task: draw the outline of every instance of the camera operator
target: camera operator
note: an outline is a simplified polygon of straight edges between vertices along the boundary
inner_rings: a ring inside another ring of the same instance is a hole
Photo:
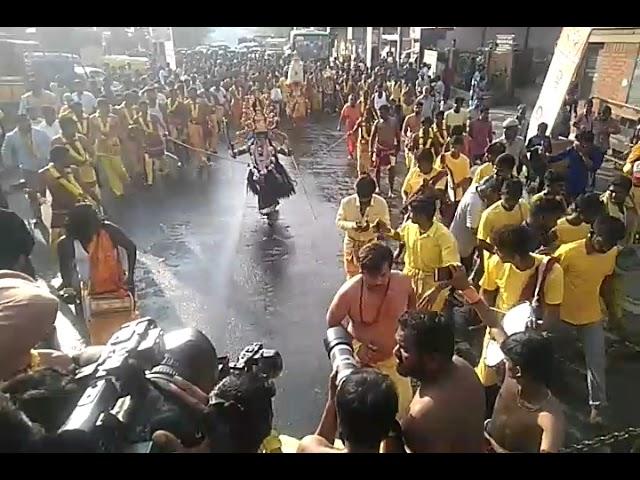
[[[50,337],[53,331],[58,308],[58,300],[30,277],[22,273],[3,269],[0,273],[0,381],[9,379],[20,373],[40,367],[49,366],[64,371],[68,370],[73,364],[72,359],[60,352],[49,350],[36,350],[37,345]]]
[[[0,205],[0,231],[2,234],[0,237],[0,269],[5,269],[22,272],[35,279],[35,271],[30,258],[35,242],[33,236],[22,219],[14,212]]]
[[[329,386],[329,396],[321,419],[315,434],[304,437],[298,447],[298,453],[369,453],[388,452],[391,447],[384,440],[391,438],[401,438],[400,426],[395,418],[398,407],[398,396],[394,385],[389,377],[371,368],[361,368],[348,374],[337,388],[336,383],[336,372],[331,376]],[[339,429],[345,449],[334,448],[335,436]],[[403,451],[401,445],[394,446],[397,451]]]
[[[358,256],[361,273],[346,281],[337,292],[327,313],[327,323],[329,328],[344,325],[354,340],[354,350],[361,366],[370,366],[389,376],[394,383],[399,396],[398,417],[402,418],[406,415],[412,392],[410,382],[396,372],[396,360],[393,353],[396,342],[394,337],[398,319],[405,311],[415,308],[416,298],[409,277],[398,271],[392,270],[393,253],[388,246],[376,241],[368,244],[359,251]]]
[[[75,407],[82,394],[82,389],[74,380],[73,375],[50,368],[43,368],[27,373],[21,374],[0,385],[0,392],[9,395],[13,403],[32,421],[40,425],[47,434],[54,434],[62,426]]]
[[[199,445],[188,447],[174,434],[164,430],[156,431],[153,435],[154,446],[160,451],[170,453],[258,453],[263,441],[270,435],[273,417],[272,398],[274,394],[273,387],[263,376],[250,372],[244,372],[226,377],[216,386],[209,397],[197,387],[181,379],[177,383],[180,390],[174,392],[193,409],[198,410],[204,416],[207,426],[204,440]]]
[[[31,422],[23,412],[15,406],[8,395],[0,393],[0,453],[19,453],[36,451],[39,447],[39,443],[43,435],[42,428]]]
[[[99,453],[98,447],[86,432],[67,432],[60,434],[48,432],[39,424],[31,419],[28,414],[19,408],[11,395],[0,393],[0,453]],[[54,412],[47,413],[43,411],[42,414],[50,419],[57,418],[63,418],[61,414]]]

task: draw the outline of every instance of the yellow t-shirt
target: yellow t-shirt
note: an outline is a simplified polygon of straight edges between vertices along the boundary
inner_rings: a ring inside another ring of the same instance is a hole
[[[591,228],[589,224],[585,223],[575,226],[568,223],[565,217],[559,219],[555,228],[558,239],[558,245],[562,245],[584,239],[588,236]]]
[[[529,206],[524,200],[520,200],[518,205],[512,211],[507,211],[502,205],[502,201],[498,201],[485,210],[481,215],[477,233],[477,238],[485,241],[492,245],[492,236],[495,231],[504,226],[509,225],[517,225],[522,223],[527,219],[529,212]],[[483,251],[484,266],[486,270],[491,254],[487,251]]]
[[[438,221],[434,221],[432,227],[425,233],[421,233],[418,225],[410,221],[402,225],[398,231],[402,241],[405,245],[405,254],[404,258],[405,266],[405,272],[413,270],[418,270],[429,273],[434,273],[437,268],[460,263],[460,257],[458,252],[456,240],[448,229]]]
[[[533,195],[530,199],[530,206],[532,206],[537,202],[546,197],[546,195],[544,191]],[[561,202],[566,210],[567,206],[566,204],[566,200],[561,196],[556,196],[555,198]]]
[[[420,171],[418,167],[413,167],[408,172],[403,183],[402,190],[402,197],[405,202],[410,197],[418,191],[425,181],[429,181],[434,177],[439,174],[440,170],[435,168],[428,174],[425,174]],[[435,186],[436,189],[445,189],[446,187],[447,176],[443,175],[441,180],[438,181]]]
[[[398,231],[405,246],[405,266],[403,272],[411,278],[413,288],[419,300],[435,287],[435,273],[438,268],[461,263],[457,245],[456,240],[446,227],[435,220],[431,228],[425,233],[421,233],[418,225],[410,221],[404,224]],[[441,311],[449,289],[444,289],[440,294],[432,306],[432,311]]]
[[[496,308],[503,311],[507,311],[520,303],[520,297],[523,289],[532,275],[536,274],[537,269],[545,256],[537,254],[532,254],[535,260],[534,267],[525,271],[520,271],[514,265],[503,263],[498,256],[494,255],[488,260],[484,275],[480,282],[481,287],[486,290],[493,291],[498,290],[496,301]],[[543,288],[544,302],[550,305],[557,305],[563,303],[563,271],[559,264],[554,264],[547,276]],[[485,359],[487,345],[490,339],[489,331],[487,328],[484,340],[483,349],[480,360],[475,369],[480,380],[484,386],[490,386],[497,383],[497,378],[493,369],[486,366]]]
[[[604,254],[595,253],[587,254],[586,249],[586,240],[582,239],[559,247],[554,256],[558,258],[564,273],[564,298],[560,311],[560,318],[565,321],[574,325],[584,325],[599,321],[603,318],[599,298],[600,287],[604,278],[614,272],[618,249],[614,248]]]
[[[491,237],[494,231],[506,225],[515,225],[520,224],[527,219],[529,212],[529,207],[525,201],[520,200],[519,204],[511,211],[507,211],[503,206],[501,200],[495,203],[484,211],[481,216],[478,228],[477,238],[485,241],[491,244]]]
[[[482,288],[489,291],[499,290],[496,302],[496,309],[503,311],[507,311],[520,303],[520,296],[524,287],[531,276],[542,262],[544,255],[536,254],[531,254],[535,260],[535,266],[525,271],[520,271],[512,264],[504,264],[496,254],[489,260],[487,268],[480,282]],[[563,269],[555,263],[547,275],[544,287],[544,299],[546,304],[554,305],[561,304],[563,300]]]
[[[494,170],[494,165],[489,162],[482,164],[476,171],[473,180],[474,184],[479,184],[483,179],[493,174]]]
[[[469,112],[463,108],[457,113],[452,109],[446,112],[444,116],[445,125],[449,128],[452,128],[453,126],[460,125],[466,126],[469,118]]]
[[[449,152],[448,152],[441,155],[439,162],[439,168],[448,168],[453,178],[449,179],[454,185],[466,178],[471,178],[471,167],[469,158],[462,153],[457,159],[453,158]],[[462,188],[455,188],[455,201],[459,201],[462,197],[464,193]],[[453,189],[453,186],[449,187]]]

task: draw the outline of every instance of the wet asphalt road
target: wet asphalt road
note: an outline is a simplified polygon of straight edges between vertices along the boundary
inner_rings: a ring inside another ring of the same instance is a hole
[[[250,342],[259,341],[280,351],[284,360],[284,373],[277,381],[276,429],[297,437],[314,431],[324,406],[329,364],[322,345],[326,308],[344,279],[341,258],[342,236],[335,226],[335,216],[340,199],[351,193],[356,173],[354,165],[347,160],[345,144],[335,130],[337,118],[313,119],[307,127],[288,132],[299,170],[290,159],[282,160],[297,183],[297,195],[282,202],[279,221],[272,229],[259,214],[256,199],[245,187],[246,165],[217,157],[206,179],[198,179],[188,167],[178,177],[147,190],[135,192],[119,203],[107,196],[105,203],[111,220],[118,224],[133,238],[139,249],[136,279],[140,313],[155,318],[166,330],[190,325],[200,329],[213,341],[218,353],[236,355]],[[580,376],[575,375],[576,413],[569,415],[573,424],[571,438],[596,433],[584,428],[586,388],[582,371]],[[36,265],[46,279],[58,272],[47,247],[39,241],[34,254]],[[640,422],[627,396],[618,396],[620,411],[630,412],[615,422],[622,426]],[[637,373],[637,361],[632,368],[626,358],[625,374],[612,376],[610,386],[621,392],[626,380]],[[491,113],[497,135],[501,134],[501,123],[512,111],[495,109]],[[393,224],[398,225],[399,200],[390,201]],[[403,167],[396,180],[398,192],[405,173]],[[623,366],[616,361],[615,370],[620,371]],[[23,204],[18,213],[26,212]],[[222,146],[221,155],[228,158]],[[599,182],[611,174],[606,172]]]
[[[141,313],[156,318],[167,329],[188,325],[199,328],[211,338],[219,354],[237,355],[246,344],[257,340],[282,352],[285,368],[277,382],[276,413],[278,430],[297,436],[314,430],[324,403],[329,366],[322,344],[325,311],[343,277],[340,260],[341,238],[334,223],[339,198],[349,193],[355,172],[340,153],[345,147],[340,145],[323,155],[323,151],[340,137],[323,126],[314,124],[307,129],[289,132],[300,172],[288,158],[283,161],[297,183],[297,195],[282,202],[278,223],[271,229],[257,210],[257,199],[245,189],[246,165],[217,158],[206,179],[196,179],[188,169],[179,182],[144,192],[120,205],[110,206],[111,217],[137,242],[140,254],[136,281]]]

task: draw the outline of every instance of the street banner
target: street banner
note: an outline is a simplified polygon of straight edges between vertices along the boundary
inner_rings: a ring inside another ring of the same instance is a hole
[[[430,66],[429,72],[428,73],[431,78],[435,77],[437,70],[438,54],[438,50],[424,50],[423,55],[423,59],[421,60],[425,63]]]
[[[536,134],[538,124],[542,122],[547,123],[549,131],[552,129],[564,100],[567,91],[579,65],[593,27],[563,27],[560,37],[555,47],[554,54],[530,120],[526,139]]]

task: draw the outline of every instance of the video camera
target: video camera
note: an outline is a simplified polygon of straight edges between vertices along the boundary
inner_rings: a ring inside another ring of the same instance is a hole
[[[110,339],[97,362],[78,370],[75,380],[87,388],[58,434],[63,435],[80,431],[102,452],[129,452],[146,453],[152,451],[151,435],[157,429],[168,429],[164,424],[158,425],[158,417],[183,432],[179,435],[195,441],[203,439],[202,415],[168,392],[162,385],[180,377],[208,393],[225,376],[242,372],[255,372],[270,382],[282,372],[282,359],[278,351],[264,349],[261,343],[251,344],[244,349],[235,363],[227,357],[217,357],[215,348],[203,333],[193,328],[187,328],[166,333],[149,317],[123,325]]]

